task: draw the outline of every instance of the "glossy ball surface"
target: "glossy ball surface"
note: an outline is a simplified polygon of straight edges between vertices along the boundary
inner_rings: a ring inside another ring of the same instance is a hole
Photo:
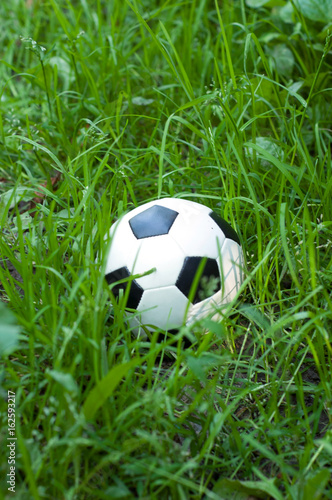
[[[166,330],[175,329],[215,312],[223,305],[234,299],[243,280],[243,255],[238,235],[230,225],[208,207],[188,200],[175,198],[165,198],[144,204],[121,217],[110,229],[111,244],[106,263],[105,277],[115,296],[129,287],[129,292],[126,307],[137,312],[128,314],[129,321],[133,327],[143,325],[151,331],[155,328]]]

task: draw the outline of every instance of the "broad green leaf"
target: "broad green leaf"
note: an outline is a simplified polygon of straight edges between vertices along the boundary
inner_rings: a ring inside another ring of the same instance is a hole
[[[55,56],[50,58],[48,62],[51,66],[52,67],[57,66],[59,75],[62,77],[64,83],[64,87],[66,90],[69,88],[70,84],[73,79],[73,71],[68,61],[62,57],[58,56]]]
[[[239,308],[242,314],[248,319],[259,327],[264,331],[266,331],[271,327],[270,323],[266,317],[255,307],[250,305],[244,305]]]
[[[246,4],[250,7],[254,8],[258,8],[261,7],[269,2],[269,0],[246,0]]]
[[[17,204],[21,201],[29,201],[33,199],[36,195],[34,191],[30,188],[25,187],[21,187],[15,188],[10,189],[2,194],[0,197],[0,204],[5,207],[10,202],[9,209],[12,209]]]
[[[256,144],[274,157],[283,162],[284,157],[284,153],[282,148],[275,141],[269,137],[256,137]],[[265,159],[258,156],[257,154],[257,159],[259,159],[261,165],[267,168],[272,166],[271,162]],[[248,150],[249,155],[252,157],[254,156],[253,152],[253,148],[249,147]]]
[[[83,406],[83,410],[86,418],[88,419],[92,419],[97,411],[111,395],[122,379],[128,372],[132,367],[139,364],[139,360],[133,359],[132,361],[122,364],[116,366],[112,368],[106,376],[100,380],[97,384],[90,392],[87,397]]]
[[[19,339],[20,328],[15,323],[15,319],[12,313],[7,309],[2,301],[0,301],[0,356],[8,355],[14,351],[18,347]]]
[[[271,497],[276,500],[280,500],[283,498],[275,485],[275,479],[266,479],[266,481],[248,481],[232,480],[224,478],[216,483],[213,489],[213,492],[219,494],[223,500],[248,500],[248,497],[252,497],[267,500]]]
[[[326,23],[332,22],[332,4],[331,0],[294,0],[295,5],[298,9],[304,16],[312,21],[316,21]]]
[[[18,217],[13,217],[13,224],[15,228],[17,230],[20,226],[23,231],[30,229],[29,228],[33,223],[33,217],[27,212],[23,212],[21,215],[20,213]],[[18,218],[19,216],[19,220],[18,222]]]
[[[194,356],[188,352],[185,357],[189,368],[190,368],[197,378],[202,379],[200,380],[205,380],[208,372],[213,368],[219,365],[223,365],[225,361],[225,357],[205,352],[199,356]]]
[[[62,372],[58,370],[47,370],[46,372],[50,377],[61,385],[64,389],[70,393],[75,394],[77,393],[77,386],[76,382],[71,374],[69,373]]]
[[[104,492],[106,496],[102,496],[101,498],[111,498],[115,500],[116,499],[127,499],[132,498],[132,496],[130,492],[126,486],[121,481],[121,484],[116,486],[111,486],[107,488]]]
[[[297,181],[292,174],[295,172],[293,167],[285,163],[280,161],[268,152],[256,144],[248,142],[243,145],[253,149],[254,149],[268,161],[271,163],[281,171],[284,177],[286,177],[289,182],[292,186],[294,190],[298,195],[301,200],[303,201],[304,195],[299,186]]]
[[[71,208],[68,209],[68,208],[61,210],[60,211],[56,213],[56,218],[67,219],[72,219],[74,214],[75,210],[72,206]]]
[[[225,329],[224,325],[220,322],[219,321],[215,321],[208,319],[206,319],[202,321],[202,325],[207,329],[213,333],[219,338],[224,338],[225,336]]]
[[[205,365],[201,358],[198,358],[191,355],[187,355],[186,358],[187,363],[189,367],[198,379],[202,380],[206,380],[206,376],[204,368],[205,368]]]
[[[309,478],[302,486],[301,490],[302,490],[299,498],[302,500],[310,499],[313,500],[319,500],[322,496],[330,478],[330,473],[328,469],[323,469],[318,471],[315,475]]]
[[[279,74],[288,77],[290,76],[293,70],[295,62],[294,56],[291,50],[284,44],[278,44],[274,46],[274,47],[271,53],[275,63],[276,68]]]
[[[283,0],[246,0],[246,4],[250,7],[255,8],[259,8],[265,5],[266,5],[269,7],[283,6],[285,3],[285,1]]]
[[[20,328],[15,325],[5,325],[0,322],[0,356],[11,354],[18,346]]]
[[[288,2],[282,7],[281,7],[278,14],[281,20],[285,23],[290,24],[294,23],[294,9],[292,4],[290,3],[292,2]]]
[[[148,99],[141,96],[137,96],[132,98],[132,103],[138,106],[146,106],[152,104],[154,101],[154,99],[152,99],[148,98]]]

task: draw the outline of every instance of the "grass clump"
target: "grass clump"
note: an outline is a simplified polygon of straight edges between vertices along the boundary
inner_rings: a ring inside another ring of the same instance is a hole
[[[331,244],[331,84],[331,14],[327,1],[323,16],[313,2],[286,1],[164,2],[84,2],[53,0],[1,3],[0,14],[5,21],[0,37],[5,50],[1,65],[0,161],[1,289],[0,325],[2,446],[5,451],[8,434],[8,390],[16,394],[16,498],[261,498],[286,499],[329,498],[331,491]],[[225,217],[240,233],[249,272],[240,297],[220,324],[207,319],[161,340],[157,332],[148,339],[135,338],[124,320],[123,304],[114,302],[101,272],[107,228],[124,212],[142,203],[165,196],[179,196],[204,203]],[[1,462],[2,478],[8,473],[8,455],[4,451]],[[1,481],[5,499],[12,496],[5,479]],[[192,345],[186,348],[183,339],[191,339]]]

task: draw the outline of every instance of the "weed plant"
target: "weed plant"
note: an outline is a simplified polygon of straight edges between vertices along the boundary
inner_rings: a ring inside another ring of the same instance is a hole
[[[262,498],[307,500],[331,498],[332,446],[331,382],[332,270],[332,210],[331,115],[332,62],[331,37],[332,14],[330,0],[269,0],[193,0],[189,2],[145,0],[48,0],[15,0],[1,2],[0,127],[0,242],[1,466],[2,499],[234,499]],[[206,319],[173,335],[157,332],[148,338],[134,337],[124,319],[124,301],[116,302],[103,277],[107,229],[123,213],[143,203],[168,195],[205,203],[231,223],[239,231],[246,258],[246,281],[220,323]],[[15,494],[8,490],[8,391],[14,391],[16,421]]]

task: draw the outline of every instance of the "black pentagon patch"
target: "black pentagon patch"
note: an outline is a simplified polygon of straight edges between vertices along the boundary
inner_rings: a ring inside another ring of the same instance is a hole
[[[130,219],[129,223],[132,230],[137,239],[139,239],[166,234],[168,233],[178,214],[176,211],[159,205],[154,205]]]
[[[137,309],[137,308],[142,297],[144,291],[140,285],[134,280],[129,280],[129,281],[117,284],[112,289],[113,294],[118,298],[120,290],[126,291],[127,286],[130,286],[130,290],[127,303],[127,307],[131,309]],[[106,280],[108,284],[112,284],[121,280],[124,280],[130,277],[130,273],[127,267],[122,267],[105,275]]]
[[[234,229],[223,219],[217,214],[213,211],[209,213],[209,215],[216,223],[223,232],[226,238],[233,240],[240,245],[240,241],[238,236]]]
[[[215,279],[215,285],[213,291],[208,295],[210,296],[220,290],[221,284],[219,270],[217,262],[215,259],[200,257],[185,257],[184,263],[177,280],[176,285],[183,294],[188,298],[195,276],[200,264],[203,259],[206,261],[193,299],[191,300],[194,305],[202,300],[202,293],[206,292],[206,282],[212,279]]]

